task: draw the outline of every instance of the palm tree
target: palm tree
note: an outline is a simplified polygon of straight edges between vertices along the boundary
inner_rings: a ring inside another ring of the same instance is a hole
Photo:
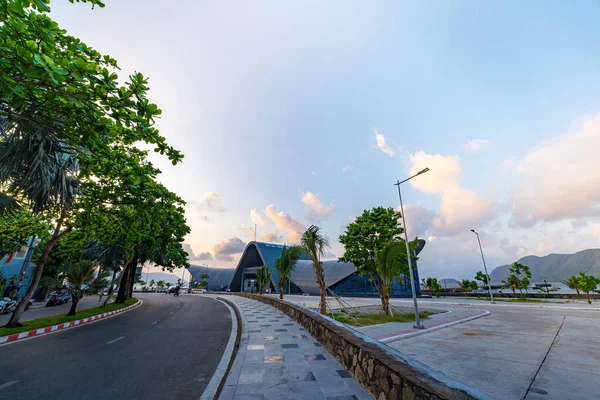
[[[579,277],[575,276],[570,276],[567,280],[563,280],[562,283],[566,285],[568,287],[573,290],[575,290],[579,298],[580,294],[580,282]]]
[[[259,285],[259,290],[262,296],[263,292],[265,286],[270,286],[271,281],[272,277],[271,276],[271,272],[268,267],[269,266],[263,265],[257,269],[256,273],[257,281]]]
[[[459,283],[460,286],[462,290],[466,293],[466,292],[472,290],[471,281],[465,279],[460,282]]]
[[[150,288],[153,288],[156,284],[155,280],[153,279],[152,279],[149,284],[150,284]]]
[[[386,315],[393,316],[390,306],[390,295],[394,281],[402,274],[409,274],[408,260],[406,256],[406,247],[401,241],[389,241],[384,247],[376,256],[376,269],[378,274],[381,279],[381,289],[383,292],[381,297],[382,301],[382,308]]]
[[[327,250],[331,248],[331,243],[321,232],[322,229],[312,224],[302,236],[301,241],[304,252],[310,256],[313,262],[313,266],[317,279],[317,283],[320,289],[320,294],[319,313],[326,315],[326,294],[327,288],[324,277],[324,271],[320,259]]]
[[[82,260],[77,262],[67,264],[64,270],[58,276],[58,278],[46,277],[43,280],[44,284],[49,287],[56,290],[63,290],[68,292],[71,296],[72,304],[68,316],[75,315],[77,304],[86,293],[93,293],[108,286],[109,283],[107,278],[108,274],[104,272],[100,272],[98,276],[94,277],[97,266],[94,260]]]
[[[30,204],[34,215],[47,211],[55,212],[57,216],[51,238],[46,243],[39,260],[28,290],[17,306],[6,326],[11,327],[20,326],[19,320],[41,279],[50,252],[61,239],[72,230],[72,225],[66,224],[68,214],[81,190],[77,175],[79,171],[76,149],[71,148],[47,130],[8,122],[2,119],[0,126],[0,184],[9,189],[2,198],[6,201],[10,195],[13,199],[24,199]]]
[[[168,289],[173,285],[171,282],[166,282],[166,284],[165,284]]]
[[[280,290],[280,299],[283,299],[283,294],[285,285],[291,280],[291,275],[295,269],[297,263],[302,253],[302,247],[291,245],[293,246],[288,247],[284,246],[281,253],[280,257],[275,261],[275,268],[279,275],[278,285]]]

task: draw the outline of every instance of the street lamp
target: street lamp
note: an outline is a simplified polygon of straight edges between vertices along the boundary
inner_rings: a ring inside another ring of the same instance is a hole
[[[408,242],[408,238],[405,219],[404,217],[403,204],[401,195],[400,184],[404,183],[411,179],[428,171],[429,171],[429,168],[425,168],[414,175],[402,181],[397,181],[396,186],[397,186],[401,209],[401,216],[403,223],[405,237],[405,241],[408,261],[410,278],[411,288],[415,312],[415,323],[414,328],[419,329],[424,329],[424,326],[420,323],[418,306],[417,302],[415,286],[414,281],[414,276],[409,246]]]
[[[472,231],[477,237],[479,245],[485,272],[487,279],[488,283],[488,287],[492,304],[495,304],[493,297],[491,286],[491,279],[487,271],[487,269],[481,244],[479,236],[477,232],[473,229],[471,229],[471,233]]]

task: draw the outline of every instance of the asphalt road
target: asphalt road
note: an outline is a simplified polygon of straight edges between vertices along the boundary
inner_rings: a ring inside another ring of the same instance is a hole
[[[0,346],[0,399],[199,399],[221,358],[228,341],[231,330],[231,316],[228,308],[217,300],[200,296],[173,296],[161,294],[135,294],[145,302],[135,310],[101,321],[36,338]]]

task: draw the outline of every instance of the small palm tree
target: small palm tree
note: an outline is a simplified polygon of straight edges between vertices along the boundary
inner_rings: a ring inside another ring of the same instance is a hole
[[[571,289],[576,291],[576,292],[579,298],[580,294],[580,284],[579,277],[577,276],[571,276],[566,280],[564,280],[561,282]]]
[[[77,304],[86,293],[93,293],[107,287],[109,283],[107,278],[108,274],[104,272],[99,273],[98,277],[94,277],[97,267],[95,262],[91,260],[83,260],[73,263],[67,264],[64,270],[55,278],[47,277],[43,279],[45,285],[55,290],[63,290],[68,292],[71,296],[72,304],[68,316],[75,315]]]
[[[324,270],[320,259],[327,250],[331,248],[331,243],[322,233],[320,228],[312,224],[302,236],[301,241],[304,252],[310,256],[313,262],[313,266],[317,279],[317,283],[320,289],[320,293],[319,312],[324,315],[326,314],[326,294],[327,288],[324,277]]]
[[[166,282],[166,284],[165,284],[168,289],[173,285],[171,282]]]
[[[295,269],[297,263],[302,253],[302,248],[298,246],[292,246],[288,247],[284,246],[281,253],[280,257],[275,261],[275,268],[278,272],[279,276],[278,284],[280,291],[280,299],[283,299],[283,294],[285,285],[291,280],[291,275]]]
[[[377,253],[376,260],[376,266],[377,272],[381,279],[382,283],[381,287],[383,292],[381,297],[382,299],[382,308],[386,315],[393,316],[390,304],[390,295],[394,281],[403,274],[407,275],[409,273],[408,260],[406,256],[406,247],[401,241],[389,241],[381,251]]]
[[[471,285],[471,281],[465,279],[460,282],[459,283],[460,286],[462,290],[466,293],[466,292],[471,290],[472,289]]]
[[[271,281],[272,277],[271,276],[271,272],[268,267],[269,266],[263,265],[257,269],[256,273],[257,281],[259,285],[259,289],[261,296],[263,293],[263,289],[264,291],[265,286],[270,286]]]

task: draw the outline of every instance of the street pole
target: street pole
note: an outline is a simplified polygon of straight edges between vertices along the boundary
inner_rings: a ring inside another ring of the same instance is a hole
[[[148,286],[148,282],[149,272],[150,267],[148,264],[147,268],[148,268],[147,270],[146,283],[145,282],[146,286]]]
[[[479,236],[477,232],[473,229],[471,231],[476,234],[478,241],[479,245],[485,272],[487,279],[488,283],[488,287],[492,304],[495,304],[493,297],[491,286],[491,278],[488,273],[481,244]]]
[[[424,326],[420,322],[416,293],[414,280],[414,276],[411,257],[408,240],[407,229],[404,215],[402,198],[401,195],[400,184],[405,182],[423,173],[427,172],[430,168],[425,168],[425,169],[410,177],[401,182],[399,180],[395,185],[397,186],[400,203],[401,211],[401,216],[403,224],[408,262],[412,296],[414,305],[415,313],[415,321],[414,328],[419,329],[424,329]]]

